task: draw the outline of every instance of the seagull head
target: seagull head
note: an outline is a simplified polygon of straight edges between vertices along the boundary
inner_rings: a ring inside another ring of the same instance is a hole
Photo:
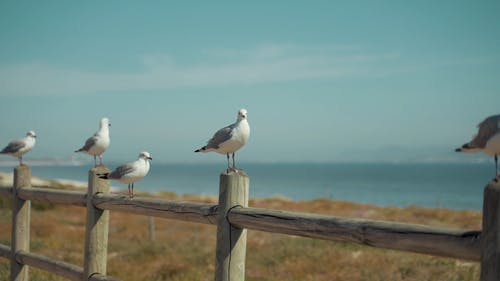
[[[144,151],[140,153],[139,156],[140,159],[148,160],[152,160],[152,158],[149,152]]]
[[[100,121],[100,126],[101,128],[108,127],[111,125],[109,119],[107,118],[102,118]]]
[[[33,131],[31,130],[27,132],[26,135],[27,136],[31,137],[36,138],[36,133]]]
[[[245,109],[240,109],[238,113],[238,121],[240,121],[247,118],[247,110]]]

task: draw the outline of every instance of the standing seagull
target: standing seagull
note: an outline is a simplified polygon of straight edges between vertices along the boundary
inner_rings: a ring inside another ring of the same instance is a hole
[[[97,165],[96,155],[100,160],[100,165],[102,165],[102,155],[108,147],[110,143],[109,130],[110,123],[108,118],[102,118],[100,121],[100,127],[98,131],[91,137],[87,139],[83,147],[74,152],[83,152],[94,156],[95,167]]]
[[[466,143],[461,147],[456,149],[457,152],[479,152],[481,151],[491,156],[494,156],[495,164],[495,181],[498,181],[498,155],[500,155],[500,114],[498,115],[490,116],[483,121],[477,126],[479,129],[477,134],[470,142]]]
[[[134,183],[140,180],[149,173],[150,165],[149,161],[153,159],[148,152],[141,152],[139,155],[139,159],[133,162],[127,163],[117,167],[115,170],[110,173],[102,174],[98,174],[99,178],[106,179],[111,179],[119,181],[119,182],[128,184],[128,188],[129,196],[133,198],[134,188]]]
[[[24,154],[30,151],[34,146],[36,142],[36,135],[34,131],[28,131],[25,138],[20,139],[11,141],[1,152],[0,150],[0,154],[8,154],[18,158],[19,160],[19,165],[23,165],[22,158],[23,154]]]
[[[247,109],[242,109],[238,111],[237,121],[232,124],[217,131],[212,138],[208,141],[207,145],[199,149],[195,150],[195,152],[208,152],[213,151],[218,153],[227,155],[228,167],[228,171],[231,170],[229,159],[232,152],[233,165],[232,170],[237,171],[235,163],[235,152],[245,145],[249,137],[250,133],[250,128],[247,119]]]

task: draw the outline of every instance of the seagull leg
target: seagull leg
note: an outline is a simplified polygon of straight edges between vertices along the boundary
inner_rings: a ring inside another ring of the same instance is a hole
[[[101,167],[103,164],[102,155],[99,155],[100,163]]]
[[[495,172],[497,178],[498,176],[498,157],[496,153],[494,157],[495,161]]]
[[[134,197],[134,183],[131,183],[131,189],[132,191],[131,198]]]
[[[94,167],[97,167],[97,160],[95,154],[94,157]]]
[[[19,163],[21,167],[23,165],[22,156],[19,156]]]
[[[231,171],[230,166],[230,157],[229,153],[226,154],[227,158],[227,163],[228,167],[227,171],[229,174],[230,169]]]
[[[238,170],[235,165],[235,152],[232,153],[233,166],[233,170],[236,171]]]
[[[129,182],[128,187],[128,194],[130,198],[131,192],[131,185]]]
[[[498,156],[496,153],[494,157],[495,161],[495,176],[494,181],[497,182],[498,182],[498,177],[499,179],[498,174]]]

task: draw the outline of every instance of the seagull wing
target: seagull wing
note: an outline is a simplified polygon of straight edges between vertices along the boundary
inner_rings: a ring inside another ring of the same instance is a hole
[[[471,144],[475,147],[483,148],[485,147],[488,140],[497,133],[500,132],[499,124],[500,120],[500,115],[494,115],[496,116],[491,116],[487,118],[479,124],[478,125],[478,129],[479,127],[478,133],[475,137],[471,142]]]
[[[113,179],[119,179],[135,170],[133,163],[129,163],[119,166],[112,172],[108,175],[108,178]]]
[[[89,151],[91,147],[95,145],[98,139],[95,135],[87,139],[83,147],[78,150],[79,151]]]
[[[225,142],[231,138],[233,134],[233,130],[234,126],[230,124],[230,126],[225,127],[217,131],[214,135],[208,142],[206,147],[215,149],[219,148],[220,144],[224,143]]]
[[[20,140],[13,140],[15,141],[11,141],[0,153],[14,153],[18,151],[22,148],[26,146],[26,144],[24,141]]]

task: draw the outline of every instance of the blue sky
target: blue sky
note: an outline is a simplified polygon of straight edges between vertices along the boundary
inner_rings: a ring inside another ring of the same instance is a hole
[[[37,145],[26,159],[69,158],[97,128],[99,119],[106,116],[111,119],[111,145],[104,158],[117,161],[134,159],[140,150],[148,150],[158,162],[206,162],[225,161],[222,155],[194,155],[193,150],[204,144],[217,129],[233,122],[240,107],[248,110],[252,133],[249,143],[236,156],[242,161],[286,162],[389,161],[416,161],[469,160],[471,156],[455,155],[452,150],[466,141],[475,133],[475,125],[488,115],[500,113],[500,5],[498,1],[199,1],[89,1],[82,3],[66,1],[1,1],[0,9],[0,141],[2,145],[32,129],[39,135]]]

